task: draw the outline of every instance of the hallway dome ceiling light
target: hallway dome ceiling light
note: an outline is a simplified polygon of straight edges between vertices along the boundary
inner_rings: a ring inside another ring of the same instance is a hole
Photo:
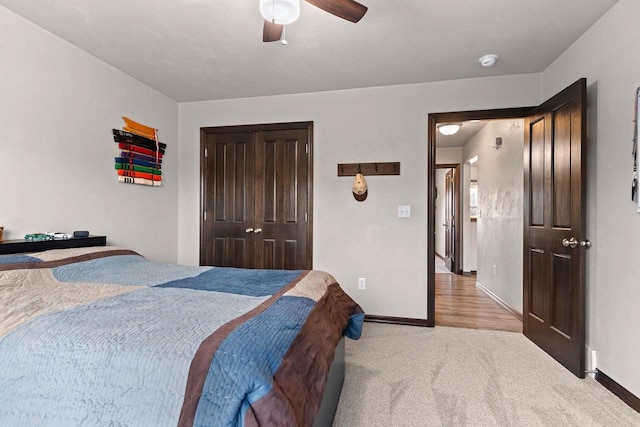
[[[462,123],[441,123],[443,124],[438,124],[437,127],[438,131],[443,135],[447,136],[456,134],[460,129],[462,127]]]

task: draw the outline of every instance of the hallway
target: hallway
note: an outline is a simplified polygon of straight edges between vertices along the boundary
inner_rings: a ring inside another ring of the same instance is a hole
[[[462,276],[449,273],[435,273],[435,280],[436,291],[435,296],[435,326],[446,326],[477,329],[483,329],[516,332],[522,333],[522,322],[475,286],[477,276]]]

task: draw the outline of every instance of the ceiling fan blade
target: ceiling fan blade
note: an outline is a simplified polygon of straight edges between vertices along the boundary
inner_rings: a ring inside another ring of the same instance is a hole
[[[279,41],[281,38],[283,30],[283,25],[276,24],[269,21],[265,20],[264,24],[263,33],[263,42],[270,42]]]
[[[356,23],[364,16],[368,9],[367,7],[353,0],[305,0],[309,3],[325,11],[343,19]]]

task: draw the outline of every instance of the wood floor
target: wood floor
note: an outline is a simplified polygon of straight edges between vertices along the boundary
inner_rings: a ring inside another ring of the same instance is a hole
[[[522,332],[522,322],[510,313],[482,291],[475,286],[477,276],[461,276],[453,274],[441,274],[435,273],[436,292],[435,297],[435,325],[440,326],[446,326],[479,329],[485,329],[516,332]]]

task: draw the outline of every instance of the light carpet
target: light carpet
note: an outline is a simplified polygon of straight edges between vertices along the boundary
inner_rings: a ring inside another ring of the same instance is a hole
[[[521,334],[515,333],[442,327],[426,328],[367,323],[360,341],[346,340],[346,376],[333,427],[412,426],[640,426],[640,415],[591,378],[579,379],[572,374]]]

